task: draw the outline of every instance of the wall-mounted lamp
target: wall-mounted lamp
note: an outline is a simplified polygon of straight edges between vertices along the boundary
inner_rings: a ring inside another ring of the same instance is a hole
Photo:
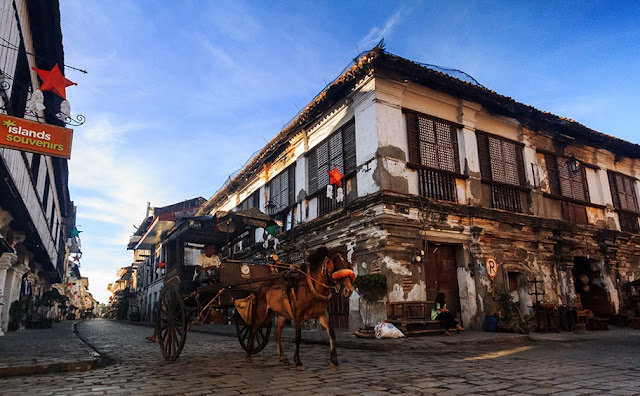
[[[579,171],[579,161],[572,155],[567,161],[566,163],[570,171],[570,172],[575,173]]]

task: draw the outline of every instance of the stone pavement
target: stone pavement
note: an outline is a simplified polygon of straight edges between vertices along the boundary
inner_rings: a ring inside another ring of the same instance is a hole
[[[75,326],[82,322],[65,321],[60,323],[54,323],[52,329],[34,329],[11,332],[0,338],[0,377],[7,376],[69,371],[83,371],[98,367],[110,359],[105,353],[102,357],[90,343],[80,338],[75,330]],[[349,331],[336,330],[336,339],[338,348],[380,351],[432,351],[450,347],[480,344],[509,344],[536,341],[578,342],[598,339],[610,335],[606,332],[589,332],[583,336],[567,332],[557,333],[533,333],[529,335],[472,331],[467,331],[449,337],[441,335],[382,340],[359,338]],[[190,332],[236,337],[236,330],[234,326],[208,324],[203,326],[194,326]],[[310,344],[328,345],[328,337],[324,331],[303,330],[303,343]],[[294,343],[294,328],[288,327],[283,330],[283,342]],[[147,326],[149,335],[153,332],[151,324],[123,322],[129,325]]]
[[[75,321],[65,321],[53,324],[52,328],[46,329],[32,329],[7,332],[4,336],[0,336],[0,377],[8,376],[70,371],[85,371],[98,366],[103,362],[100,355],[85,344],[74,333]]]
[[[370,350],[337,348],[341,367],[337,372],[329,369],[329,351],[326,345],[308,344],[301,347],[301,357],[307,369],[303,372],[283,365],[278,361],[273,341],[248,364],[236,338],[193,331],[189,332],[184,350],[175,362],[163,361],[157,343],[145,342],[144,337],[150,334],[151,328],[123,322],[104,320],[89,320],[77,324],[78,332],[101,352],[113,358],[113,363],[85,372],[70,372],[0,378],[0,392],[3,396],[34,395],[209,395],[366,395],[373,396],[433,394],[445,395],[466,394],[498,395],[547,394],[561,395],[606,394],[632,395],[640,393],[640,368],[637,363],[640,346],[640,332],[628,329],[589,333],[585,339],[569,333],[533,335],[538,341],[520,337],[517,343],[500,342],[470,344],[461,341],[473,333],[450,337],[438,336],[407,340],[416,343],[414,350]],[[289,359],[293,355],[294,345],[286,342],[282,348]],[[459,345],[445,345],[440,341],[445,340],[458,341]]]

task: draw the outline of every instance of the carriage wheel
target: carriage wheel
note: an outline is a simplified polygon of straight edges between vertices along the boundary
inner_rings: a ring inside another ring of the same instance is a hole
[[[268,343],[273,321],[270,321],[258,329],[253,341],[253,347],[250,353],[255,354],[263,350]],[[249,352],[249,339],[251,328],[242,318],[240,315],[236,314],[235,319],[236,329],[239,342],[245,351]]]
[[[178,357],[183,349],[186,338],[187,326],[184,301],[176,285],[169,284],[163,287],[160,296],[156,324],[156,328],[160,331],[157,337],[160,345],[163,356],[167,361],[175,361]]]

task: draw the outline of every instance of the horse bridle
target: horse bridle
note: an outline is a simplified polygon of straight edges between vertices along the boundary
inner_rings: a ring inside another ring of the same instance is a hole
[[[307,284],[312,294],[317,298],[326,301],[331,297],[331,290],[328,295],[322,295],[314,288],[313,282],[320,284],[326,288],[337,292],[339,286],[338,284],[339,280],[347,277],[351,278],[352,282],[355,280],[355,273],[350,268],[344,268],[336,271],[332,260],[327,255],[324,259],[321,272],[324,278],[325,284],[313,279],[310,274],[306,274]],[[344,265],[344,259],[338,252],[334,257],[338,256]]]

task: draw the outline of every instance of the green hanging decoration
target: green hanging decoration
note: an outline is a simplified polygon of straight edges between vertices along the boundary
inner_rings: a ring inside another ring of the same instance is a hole
[[[79,233],[84,232],[79,230],[74,226],[72,230],[70,232],[70,236],[73,237],[79,237]]]
[[[270,225],[272,226],[268,226],[264,229],[267,234],[275,237],[279,228],[279,226],[275,225]]]

